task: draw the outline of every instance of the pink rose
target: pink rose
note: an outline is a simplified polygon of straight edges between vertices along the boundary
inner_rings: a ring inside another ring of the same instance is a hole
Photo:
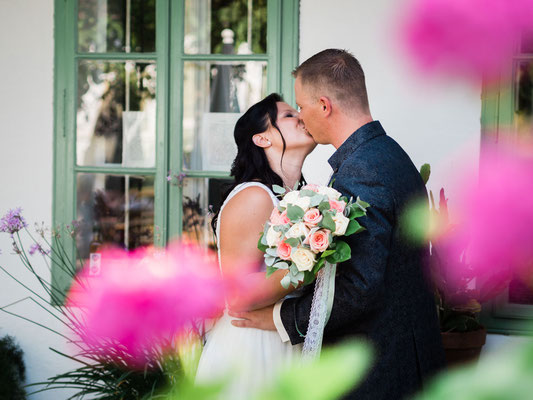
[[[310,208],[304,215],[303,219],[305,224],[311,227],[316,226],[322,219],[323,218],[320,212],[317,208]]]
[[[307,184],[300,189],[303,190],[310,190],[317,193],[319,192],[319,186],[315,184]]]
[[[328,247],[330,243],[329,242],[329,231],[322,229],[315,232],[310,236],[309,243],[312,251],[317,253],[325,251]]]
[[[283,241],[281,242],[280,242],[277,248],[277,255],[283,260],[290,260],[290,259],[292,248],[290,245]]]
[[[284,225],[290,222],[290,220],[287,216],[287,212],[286,210],[282,212],[281,214],[277,208],[274,208],[272,212],[270,217],[270,221],[272,225]]]
[[[340,200],[331,200],[333,199],[329,200],[330,208],[330,209],[335,210],[340,213],[343,213],[346,205],[344,201]]]

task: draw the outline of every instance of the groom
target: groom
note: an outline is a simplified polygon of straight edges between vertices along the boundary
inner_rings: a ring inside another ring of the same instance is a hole
[[[371,204],[367,216],[359,219],[367,231],[346,238],[352,250],[352,259],[338,266],[332,312],[324,333],[324,345],[350,337],[362,337],[372,342],[376,355],[375,361],[366,378],[347,398],[360,400],[399,399],[410,395],[421,388],[423,381],[445,364],[434,302],[423,276],[422,263],[428,249],[409,240],[409,233],[400,219],[407,206],[415,199],[427,199],[425,186],[417,170],[408,156],[398,144],[386,134],[381,124],[373,120],[370,113],[363,70],[357,60],[348,51],[327,49],[311,57],[294,70],[296,102],[300,109],[300,117],[317,143],[333,145],[337,150],[328,161],[333,169],[333,187],[349,198],[359,198]],[[293,345],[304,341],[301,334],[307,331],[313,292],[308,289],[301,297],[286,299],[272,307],[250,312],[231,314],[244,319],[233,321],[235,326],[277,330],[283,341],[290,340]]]

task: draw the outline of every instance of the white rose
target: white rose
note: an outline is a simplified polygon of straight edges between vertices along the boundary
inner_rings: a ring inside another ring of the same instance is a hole
[[[345,234],[347,228],[350,221],[349,218],[345,217],[342,213],[337,212],[332,218],[335,223],[335,232],[332,234],[335,236],[341,236]]]
[[[321,186],[319,189],[318,193],[323,195],[327,195],[328,199],[333,200],[337,200],[341,197],[341,193],[331,187]]]
[[[315,264],[315,254],[307,249],[302,248],[298,248],[291,253],[291,257],[292,261],[296,264],[297,269],[301,272],[306,271],[311,271]]]
[[[271,247],[277,246],[280,241],[281,237],[281,232],[275,231],[273,226],[270,226],[269,230],[267,232],[266,237],[266,241],[268,246]]]
[[[304,223],[300,222],[295,224],[287,231],[286,236],[289,238],[298,238],[302,236],[306,237],[309,233],[309,231],[307,227]]]
[[[280,202],[280,206],[283,207],[287,207],[287,204],[293,204],[298,200],[299,196],[299,191],[291,191],[287,193],[286,193],[282,200]]]
[[[311,198],[307,196],[299,197],[300,191],[292,191],[288,192],[280,202],[280,207],[285,207],[289,204],[302,208],[304,212],[308,210],[310,206]]]

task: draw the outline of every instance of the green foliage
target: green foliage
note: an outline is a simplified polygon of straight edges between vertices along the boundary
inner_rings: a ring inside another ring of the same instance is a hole
[[[335,222],[333,221],[332,214],[329,212],[325,212],[323,216],[323,219],[320,221],[319,226],[329,230],[332,232],[335,232],[336,228]]]
[[[257,247],[260,251],[265,252],[268,247],[265,243],[264,245],[265,240],[264,239],[265,234],[263,233],[261,233],[261,234],[258,241]]]
[[[355,219],[350,221],[346,230],[345,235],[346,236],[348,236],[354,234],[359,233],[365,230],[364,226],[363,228]]]
[[[368,345],[357,342],[348,342],[323,350],[320,358],[308,363],[294,364],[287,370],[280,372],[276,383],[258,396],[257,400],[279,400],[294,399],[317,400],[331,400],[340,398],[349,391],[363,378],[369,367],[372,357],[372,352]]]
[[[14,338],[10,336],[5,336],[0,339],[0,400],[22,400],[26,399],[26,393],[23,387],[25,379],[25,367],[23,359],[23,353],[19,346],[15,343]]]
[[[344,262],[350,259],[351,257],[351,248],[346,242],[338,240],[337,243],[336,249],[335,253],[334,253],[330,255],[326,258],[327,261],[333,264]]]
[[[483,358],[477,363],[469,366],[456,369],[437,377],[414,400],[505,400],[528,399],[532,398],[533,388],[533,341],[529,340],[512,349],[502,348],[497,352]]]
[[[287,238],[289,239],[285,239],[285,244],[286,242],[289,246],[294,247],[298,246],[300,243],[300,239],[296,238]]]
[[[300,221],[303,217],[305,213],[303,209],[301,207],[289,204],[287,206],[287,216],[291,221],[292,222],[296,222]]]
[[[282,195],[285,194],[286,190],[282,187],[278,185],[274,184],[272,186],[272,191],[273,189],[274,193]]]
[[[424,164],[423,164],[420,169],[420,174],[424,182],[426,185],[430,177],[431,171],[431,169],[430,164],[426,164],[428,163]]]

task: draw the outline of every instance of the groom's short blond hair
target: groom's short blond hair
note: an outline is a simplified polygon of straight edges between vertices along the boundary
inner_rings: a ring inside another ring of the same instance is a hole
[[[321,96],[333,97],[347,113],[369,113],[369,106],[364,73],[359,62],[352,54],[345,50],[335,49],[326,49],[316,54],[305,61],[292,72],[293,76],[300,79],[303,86],[305,86],[309,93],[317,98]]]

